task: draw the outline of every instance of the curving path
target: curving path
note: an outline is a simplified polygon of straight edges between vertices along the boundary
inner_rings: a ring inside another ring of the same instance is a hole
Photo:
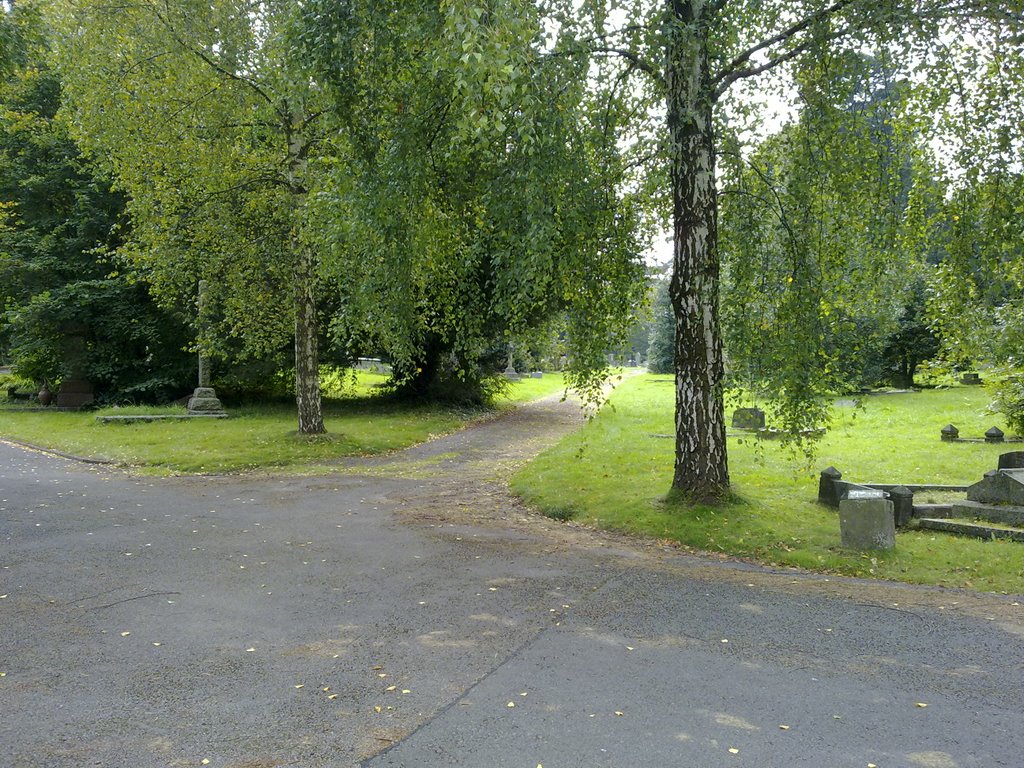
[[[149,480],[0,443],[0,766],[13,768],[78,766],[268,768],[275,766],[535,768],[797,766],[968,768],[1022,765],[1024,750],[1024,599],[780,572],[688,554],[538,518],[508,496],[503,481],[514,468],[579,424],[578,409],[551,399],[392,456],[350,462],[329,478],[239,476]]]

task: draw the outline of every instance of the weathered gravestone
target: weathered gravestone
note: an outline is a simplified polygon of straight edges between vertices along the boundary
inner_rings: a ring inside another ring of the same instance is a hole
[[[887,499],[883,491],[863,490],[852,490],[839,503],[841,542],[843,547],[860,550],[889,550],[895,547],[895,527],[893,503]]]
[[[1000,455],[998,462],[998,469],[1024,469],[1024,451],[1014,451]]]
[[[738,408],[733,412],[732,427],[739,429],[764,429],[766,424],[764,411],[758,408],[754,407],[752,408]]]
[[[818,502],[833,507],[838,507],[840,499],[838,484],[842,477],[841,472],[834,467],[830,466],[820,473],[818,497]]]
[[[913,516],[914,498],[914,493],[910,488],[901,485],[892,488],[888,491],[890,500],[893,506],[894,522],[897,527],[903,527],[909,524]]]
[[[64,359],[70,370],[69,374],[61,383],[60,388],[54,402],[58,408],[81,408],[92,403],[94,398],[93,388],[86,375],[87,352],[86,337],[88,330],[85,326],[69,325],[63,328],[63,343]]]
[[[519,381],[521,378],[520,374],[517,372],[514,366],[512,353],[510,352],[506,368],[503,373],[504,377],[512,381]]]

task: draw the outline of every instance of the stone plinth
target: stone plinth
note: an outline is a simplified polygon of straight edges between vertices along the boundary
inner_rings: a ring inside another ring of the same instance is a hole
[[[54,404],[57,408],[80,408],[92,403],[94,396],[92,385],[87,379],[69,379],[62,382]]]
[[[859,550],[892,550],[895,545],[895,529],[893,504],[880,493],[876,496],[863,498],[849,498],[841,500],[839,504],[839,511],[842,547]]]
[[[189,413],[195,415],[220,415],[224,414],[223,406],[217,397],[215,391],[212,387],[199,387],[194,390],[192,397],[189,400],[187,408]]]

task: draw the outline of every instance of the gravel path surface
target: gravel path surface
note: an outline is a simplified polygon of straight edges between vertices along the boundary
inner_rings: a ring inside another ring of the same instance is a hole
[[[550,399],[386,458],[349,461],[331,477],[220,477],[149,479],[0,443],[0,766],[13,768],[78,766],[268,768],[276,766],[537,768],[777,766],[979,767],[1024,766],[1024,609],[1017,598],[781,572],[682,552],[536,517],[508,495],[504,482],[513,469],[581,423],[577,408]]]

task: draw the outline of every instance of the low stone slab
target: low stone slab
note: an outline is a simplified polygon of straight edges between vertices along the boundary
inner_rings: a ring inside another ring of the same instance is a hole
[[[989,504],[967,500],[968,501],[957,502],[952,505],[951,516],[958,518],[975,518],[995,523],[1024,526],[1024,506]]]
[[[181,415],[104,415],[96,417],[97,421],[104,423],[117,423],[152,422],[167,420],[217,419],[223,419],[228,418],[227,413],[202,413]]]
[[[956,520],[927,518],[921,518],[919,522],[920,528],[970,536],[982,539],[1006,539],[1024,543],[1024,530],[1015,530],[988,526]]]
[[[952,504],[948,503],[944,504],[913,504],[913,518],[943,518],[952,516]]]
[[[861,498],[848,498],[840,500],[839,507],[841,542],[843,547],[860,550],[889,550],[895,547],[895,525],[893,504],[876,490],[877,496],[871,497],[864,491],[850,491]]]

